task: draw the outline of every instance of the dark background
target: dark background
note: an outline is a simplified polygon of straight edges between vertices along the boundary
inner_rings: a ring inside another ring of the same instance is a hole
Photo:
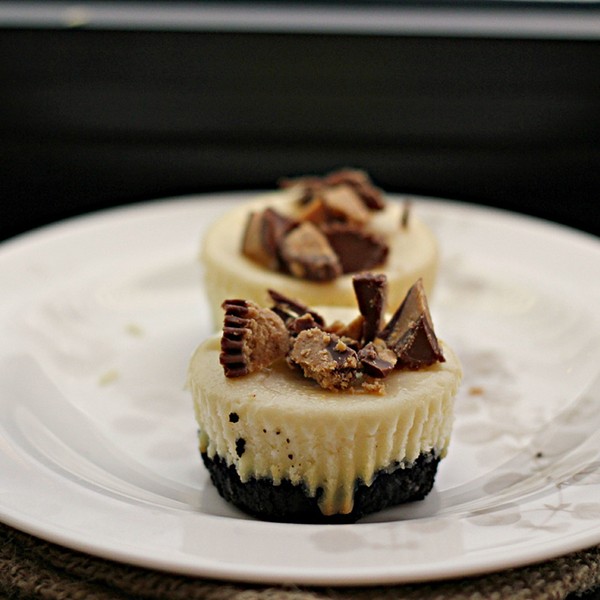
[[[223,190],[272,188],[281,176],[324,172],[343,165],[368,169],[376,183],[389,191],[438,196],[495,206],[545,218],[596,234],[600,232],[600,40],[414,35],[356,35],[341,33],[288,33],[272,31],[174,31],[11,26],[0,29],[0,191],[2,202],[1,239],[65,217],[122,204],[174,195]]]

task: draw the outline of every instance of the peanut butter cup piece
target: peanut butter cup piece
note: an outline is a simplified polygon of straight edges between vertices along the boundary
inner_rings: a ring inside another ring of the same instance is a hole
[[[303,177],[289,178],[283,178],[279,179],[278,184],[281,189],[285,189],[297,187],[301,190],[301,195],[299,199],[300,204],[306,204],[315,198],[324,187],[323,178],[318,176],[301,176]]]
[[[275,304],[271,309],[287,324],[291,320],[300,317],[308,313],[315,321],[319,327],[323,327],[325,324],[324,318],[303,303],[295,299],[290,298],[275,290],[269,289],[267,292]]]
[[[309,188],[319,186],[321,186],[323,178],[317,175],[305,175],[297,177],[283,177],[279,178],[278,182],[278,186],[283,189],[297,186]]]
[[[358,351],[358,356],[364,373],[374,378],[380,379],[385,377],[394,370],[397,360],[396,353],[390,350],[382,339],[378,339],[371,341]]]
[[[351,186],[355,191],[367,207],[372,210],[381,210],[385,207],[385,203],[383,195],[380,189],[374,186],[370,178],[366,172],[358,169],[342,169],[332,173],[325,177],[325,184],[330,186],[344,184]]]
[[[359,169],[344,168],[330,173],[323,177],[315,176],[306,176],[295,178],[283,178],[279,180],[279,187],[284,188],[288,188],[298,186],[302,191],[301,202],[305,203],[317,196],[326,188],[341,185],[346,185],[352,187],[366,207],[372,210],[382,210],[385,206],[385,201],[382,191],[374,185],[366,172]]]
[[[290,231],[281,242],[280,253],[281,257],[291,274],[299,278],[317,281],[330,281],[342,274],[342,267],[338,258],[324,234],[313,224],[307,221]]]
[[[326,328],[326,331],[337,334],[341,338],[350,339],[354,341],[353,345],[360,345],[363,333],[364,322],[364,318],[361,314],[353,319],[353,320],[346,324],[340,321],[336,321]]]
[[[225,312],[221,344],[220,363],[224,369],[225,376],[230,378],[242,376],[259,370],[270,365],[276,360],[285,356],[289,349],[289,336],[286,326],[278,315],[269,309],[262,308],[250,301],[237,299],[226,300],[222,305]]]
[[[316,197],[307,202],[306,204],[297,216],[300,222],[309,221],[318,225],[326,221],[328,217],[328,212],[324,201],[321,197]]]
[[[294,318],[288,320],[286,324],[288,331],[292,336],[296,336],[302,331],[315,328],[321,328],[312,315],[308,313],[306,313],[301,316]]]
[[[290,366],[298,366],[303,372],[305,377],[313,379],[324,389],[337,390],[347,389],[355,379],[359,364],[357,353],[337,336],[318,329],[309,329],[301,332],[295,340],[293,344],[287,359]]]
[[[401,305],[384,328],[379,337],[384,340],[388,347],[394,351],[398,358],[396,368],[416,369],[438,362],[444,362],[445,360],[434,331],[433,325],[422,281],[420,278],[410,289]]]
[[[345,184],[341,184],[323,189],[320,194],[329,220],[337,220],[354,224],[360,227],[364,225],[370,220],[371,216],[369,211],[353,187]]]
[[[250,213],[247,222],[242,241],[242,252],[251,259],[271,269],[277,269],[279,265],[279,245],[284,237],[297,223],[293,220],[279,213],[270,207],[262,211]]]
[[[390,250],[381,237],[360,228],[353,224],[341,223],[328,223],[323,226],[322,230],[331,246],[339,259],[343,273],[353,273],[372,269],[383,264]]]
[[[382,326],[382,322],[386,304],[387,292],[387,279],[385,275],[379,274],[364,273],[353,276],[352,281],[360,313],[364,318],[364,322],[361,339],[362,343],[368,343],[375,339]]]
[[[275,269],[277,266],[277,256],[269,252],[263,241],[262,231],[263,229],[263,212],[251,212],[248,216],[243,235],[241,249],[243,254],[252,260],[270,269]]]

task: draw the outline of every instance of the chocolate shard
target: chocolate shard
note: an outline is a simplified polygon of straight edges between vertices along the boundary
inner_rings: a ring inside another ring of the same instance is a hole
[[[386,305],[387,293],[387,279],[385,275],[381,274],[364,273],[353,276],[352,281],[360,313],[364,318],[361,340],[365,344],[375,339],[381,328],[384,313]]]
[[[298,225],[298,222],[293,219],[281,214],[271,207],[267,207],[263,212],[263,228],[262,232],[263,242],[270,252],[277,253],[281,241],[288,232]]]
[[[297,336],[301,332],[305,330],[316,328],[321,329],[320,325],[316,322],[315,318],[309,313],[305,313],[305,314],[299,317],[289,319],[286,324],[289,332],[292,336]]]
[[[269,252],[263,242],[262,234],[263,212],[251,212],[248,216],[243,234],[241,248],[242,254],[254,261],[270,269],[275,269],[278,263],[276,255]]]
[[[311,222],[304,222],[289,233],[281,242],[280,255],[282,260],[292,275],[299,278],[317,281],[330,281],[342,274],[342,267],[338,258],[324,234]]]
[[[416,369],[438,362],[444,362],[444,357],[435,334],[426,296],[421,278],[410,289],[401,305],[381,332],[379,337],[384,340],[388,347],[394,351],[398,358],[396,368]]]
[[[225,376],[230,378],[242,376],[259,370],[271,364],[276,360],[285,356],[289,349],[289,335],[284,323],[279,316],[269,309],[262,308],[250,301],[237,299],[231,299],[224,302],[222,306],[225,312],[221,342],[220,363],[223,367]]]
[[[380,379],[386,377],[390,372],[394,370],[397,360],[396,354],[391,350],[387,346],[382,340],[378,339],[369,343],[359,350],[358,355],[364,373],[374,378]]]
[[[372,210],[382,210],[385,206],[385,202],[381,190],[374,186],[371,180],[366,172],[358,169],[342,169],[328,175],[324,179],[325,184],[331,186],[343,183],[352,187],[367,207]]]
[[[343,273],[353,273],[372,269],[383,264],[389,252],[389,248],[383,239],[373,233],[365,231],[355,225],[347,223],[329,223],[322,226],[322,230],[335,253],[339,259]]]
[[[315,321],[319,327],[325,326],[325,319],[316,312],[312,310],[306,305],[295,299],[290,298],[270,288],[267,292],[275,304],[271,309],[286,323],[291,319],[297,318],[308,313]]]
[[[262,211],[250,213],[246,225],[242,241],[242,253],[257,262],[271,269],[279,269],[279,246],[286,234],[297,225],[297,222],[281,214],[269,207]]]
[[[307,378],[314,379],[323,389],[340,390],[349,388],[355,379],[359,365],[357,353],[337,336],[318,329],[309,329],[301,332],[295,340],[289,353],[287,360],[291,367],[298,366]]]
[[[405,229],[409,226],[409,221],[412,208],[412,204],[411,200],[407,199],[403,202],[400,223],[401,229]]]

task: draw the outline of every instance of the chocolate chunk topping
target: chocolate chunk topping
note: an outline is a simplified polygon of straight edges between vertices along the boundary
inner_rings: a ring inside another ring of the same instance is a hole
[[[307,313],[311,315],[319,327],[325,326],[325,320],[316,312],[312,310],[307,306],[297,300],[289,298],[275,290],[269,289],[268,294],[275,303],[275,306],[271,309],[287,323],[289,319],[297,318]]]
[[[302,331],[309,329],[318,328],[320,329],[320,325],[317,323],[312,315],[308,313],[306,313],[300,317],[294,318],[287,321],[287,328],[291,335],[296,336]]]
[[[400,226],[404,229],[408,227],[409,220],[412,206],[412,202],[409,200],[405,200],[403,203],[402,209]]]
[[[271,252],[276,253],[284,236],[299,223],[279,213],[272,208],[268,208],[263,211],[263,225],[262,236],[264,244]]]
[[[302,371],[305,377],[313,379],[323,388],[331,390],[360,389],[368,393],[384,393],[385,387],[383,380],[394,369],[418,369],[444,359],[434,331],[421,279],[412,287],[401,305],[385,327],[380,331],[386,299],[387,281],[385,276],[366,273],[354,276],[353,283],[360,311],[359,315],[347,324],[337,321],[327,327],[322,317],[297,300],[291,299],[273,290],[267,290],[274,303],[273,309],[262,309],[252,302],[243,300],[228,300],[223,303],[225,314],[220,359],[227,377],[236,377],[256,371],[285,356],[289,365]],[[229,413],[230,423],[236,423],[240,417],[235,413]]]
[[[284,178],[279,181],[280,188],[300,187],[303,191],[301,201],[306,202],[318,195],[326,188],[342,185],[351,187],[368,209],[375,210],[383,210],[385,203],[381,190],[374,186],[367,173],[361,170],[355,169],[341,169],[323,177],[313,176],[308,176],[296,178]]]
[[[300,204],[306,204],[315,198],[324,186],[323,178],[318,176],[302,176],[304,177],[290,178],[282,178],[277,182],[280,188],[285,189],[295,187],[301,188],[302,192],[300,199]]]
[[[387,375],[394,369],[397,359],[395,353],[388,348],[382,340],[376,340],[376,342],[370,342],[363,347],[358,353],[358,357],[365,373],[370,376],[376,378],[383,378]]]
[[[225,301],[222,305],[225,311],[224,323],[221,344],[220,362],[224,369],[226,377],[236,377],[245,375],[261,369],[269,365],[276,360],[285,356],[289,348],[289,335],[285,325],[279,316],[269,309],[261,308],[249,301],[234,299]]]
[[[354,224],[360,227],[365,224],[370,220],[371,216],[369,211],[357,193],[351,186],[345,184],[341,184],[332,187],[326,188],[321,192],[321,197],[327,214],[331,220],[337,220]]]
[[[281,241],[281,257],[288,270],[296,277],[319,281],[330,281],[342,274],[342,268],[339,259],[325,236],[315,225],[307,221],[293,230]]]
[[[363,315],[359,315],[350,322],[351,323],[345,324],[339,321],[334,322],[332,325],[325,329],[329,332],[334,333],[341,338],[348,338],[353,340],[352,346],[359,345],[363,335],[364,319]]]
[[[324,180],[327,185],[332,185],[345,184],[352,187],[367,207],[373,210],[383,210],[385,203],[381,191],[373,185],[368,175],[364,171],[355,169],[344,169],[330,174]]]
[[[383,275],[376,275],[368,273],[353,276],[353,285],[359,309],[361,314],[364,318],[364,324],[362,334],[361,341],[365,343],[370,342],[377,336],[381,328],[383,316],[386,304],[387,290],[387,278]]]
[[[242,251],[245,255],[272,270],[278,270],[298,278],[319,281],[330,281],[345,273],[369,270],[383,263],[388,256],[388,246],[383,238],[365,230],[365,226],[371,219],[373,211],[385,208],[382,192],[374,186],[365,172],[351,169],[343,169],[321,177],[313,176],[280,180],[280,186],[284,188],[296,188],[300,195],[300,204],[292,218],[283,215],[270,208],[249,216],[242,243]]]
[[[426,297],[421,278],[411,288],[401,305],[380,334],[380,336],[396,354],[398,358],[396,368],[403,368],[415,369],[445,360],[434,331]]]
[[[298,224],[293,220],[280,214],[272,208],[268,208],[258,213],[254,212],[249,215],[242,242],[242,251],[246,256],[271,269],[279,269],[279,247],[286,234]]]
[[[276,255],[270,253],[263,243],[262,234],[263,213],[251,212],[248,217],[242,240],[241,250],[244,255],[258,263],[275,270],[278,266]]]
[[[348,346],[335,335],[324,332],[319,329],[303,330],[297,337],[288,356],[288,361],[292,366],[296,365],[300,367],[306,377],[314,379],[322,387],[326,389],[346,389],[351,385],[356,375],[358,364],[358,358],[356,352]]]
[[[237,413],[233,412],[232,412],[230,413],[229,414],[229,422],[233,423],[237,423],[239,420],[239,416]]]
[[[322,228],[332,249],[338,257],[343,273],[351,273],[368,270],[384,263],[389,251],[387,244],[377,235],[363,230],[355,225],[346,223],[328,223]]]
[[[325,203],[322,198],[316,197],[309,201],[300,213],[298,217],[300,222],[309,221],[318,225],[326,221],[328,217],[328,212]]]

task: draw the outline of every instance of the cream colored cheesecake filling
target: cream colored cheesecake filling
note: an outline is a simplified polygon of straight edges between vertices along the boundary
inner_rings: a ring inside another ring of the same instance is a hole
[[[227,298],[243,298],[264,305],[267,301],[266,290],[270,288],[293,298],[301,298],[306,305],[355,306],[356,302],[352,282],[352,274],[344,275],[330,282],[317,282],[300,279],[261,266],[241,253],[241,244],[249,212],[271,207],[283,214],[294,216],[298,210],[297,193],[292,189],[267,194],[236,207],[216,221],[208,230],[203,240],[201,258],[204,268],[205,287],[212,313],[215,326],[220,326],[222,319],[221,303]],[[438,246],[433,233],[416,215],[411,214],[406,227],[400,227],[402,207],[400,203],[388,200],[384,209],[372,213],[372,218],[364,229],[383,236],[389,246],[389,254],[385,264],[375,270],[388,276],[388,305],[397,307],[416,280],[422,278],[426,294],[431,294],[437,272],[438,262]]]
[[[252,478],[271,478],[276,486],[285,478],[296,484],[304,484],[310,496],[315,496],[320,487],[323,491],[319,501],[321,511],[326,515],[352,512],[355,481],[359,479],[370,485],[376,472],[409,465],[422,453],[435,452],[442,457],[446,455],[453,421],[453,399],[461,380],[461,368],[457,358],[448,346],[442,345],[446,360],[418,371],[398,371],[385,378],[385,394],[351,393],[327,391],[292,370],[282,361],[263,371],[235,379],[226,379],[219,364],[220,340],[216,336],[201,344],[190,362],[189,381],[200,431],[200,450],[212,458],[217,454],[236,468],[243,483]]]

